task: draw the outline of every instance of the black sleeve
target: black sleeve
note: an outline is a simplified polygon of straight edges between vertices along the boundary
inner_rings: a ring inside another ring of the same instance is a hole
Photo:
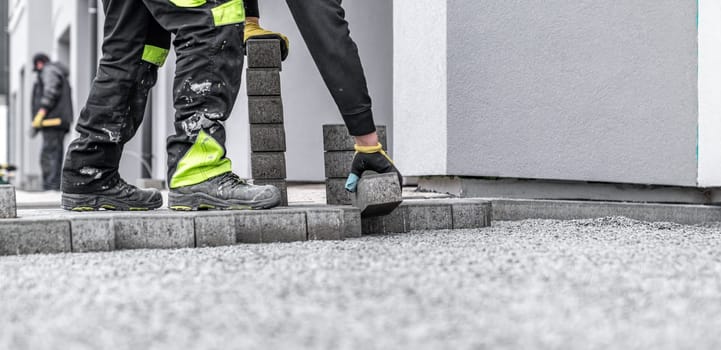
[[[258,5],[258,0],[246,0],[245,2],[244,0],[245,6],[246,16],[249,17],[260,17]]]
[[[41,78],[43,83],[43,90],[40,102],[40,106],[49,111],[54,108],[62,92],[63,74],[60,70],[51,65],[46,65],[41,74]]]

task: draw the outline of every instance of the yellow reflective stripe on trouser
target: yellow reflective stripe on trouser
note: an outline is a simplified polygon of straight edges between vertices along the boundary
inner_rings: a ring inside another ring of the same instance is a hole
[[[170,50],[158,47],[151,45],[145,45],[143,53],[142,60],[158,66],[163,66],[166,60]]]
[[[170,188],[175,188],[194,185],[201,183],[209,179],[226,173],[232,171],[232,165],[230,160],[225,157],[225,151],[222,145],[209,135],[201,130],[198,135],[196,141],[178,163],[175,171],[170,182]]]
[[[198,7],[204,5],[206,2],[206,0],[171,0],[169,1],[178,7]]]
[[[215,26],[220,26],[241,23],[245,21],[245,13],[244,4],[242,0],[231,0],[223,4],[212,9],[212,12]]]

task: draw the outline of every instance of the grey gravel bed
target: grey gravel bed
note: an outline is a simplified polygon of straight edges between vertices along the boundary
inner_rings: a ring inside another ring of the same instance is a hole
[[[604,348],[635,349],[721,348],[721,225],[691,226],[641,223],[619,217],[569,222],[545,221],[501,222],[488,229],[422,232],[401,235],[368,237],[340,242],[311,242],[168,251],[131,251],[96,254],[0,257],[0,349],[320,349],[473,349],[496,348],[599,349]]]

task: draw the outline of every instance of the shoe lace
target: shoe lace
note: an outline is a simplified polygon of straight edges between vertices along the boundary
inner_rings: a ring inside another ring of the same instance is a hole
[[[227,174],[221,177],[220,180],[220,184],[221,186],[226,185],[232,186],[241,185],[247,185],[247,182],[243,179],[240,178],[237,174],[233,173],[227,173]]]

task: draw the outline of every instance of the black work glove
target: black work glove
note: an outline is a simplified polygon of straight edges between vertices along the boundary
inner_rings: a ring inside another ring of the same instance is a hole
[[[356,192],[358,182],[365,171],[373,171],[377,173],[388,173],[393,172],[397,173],[401,187],[403,186],[402,176],[391,159],[383,149],[382,144],[379,143],[377,146],[363,146],[355,145],[356,153],[353,160],[351,168],[351,172],[348,177],[345,187],[348,192]]]

